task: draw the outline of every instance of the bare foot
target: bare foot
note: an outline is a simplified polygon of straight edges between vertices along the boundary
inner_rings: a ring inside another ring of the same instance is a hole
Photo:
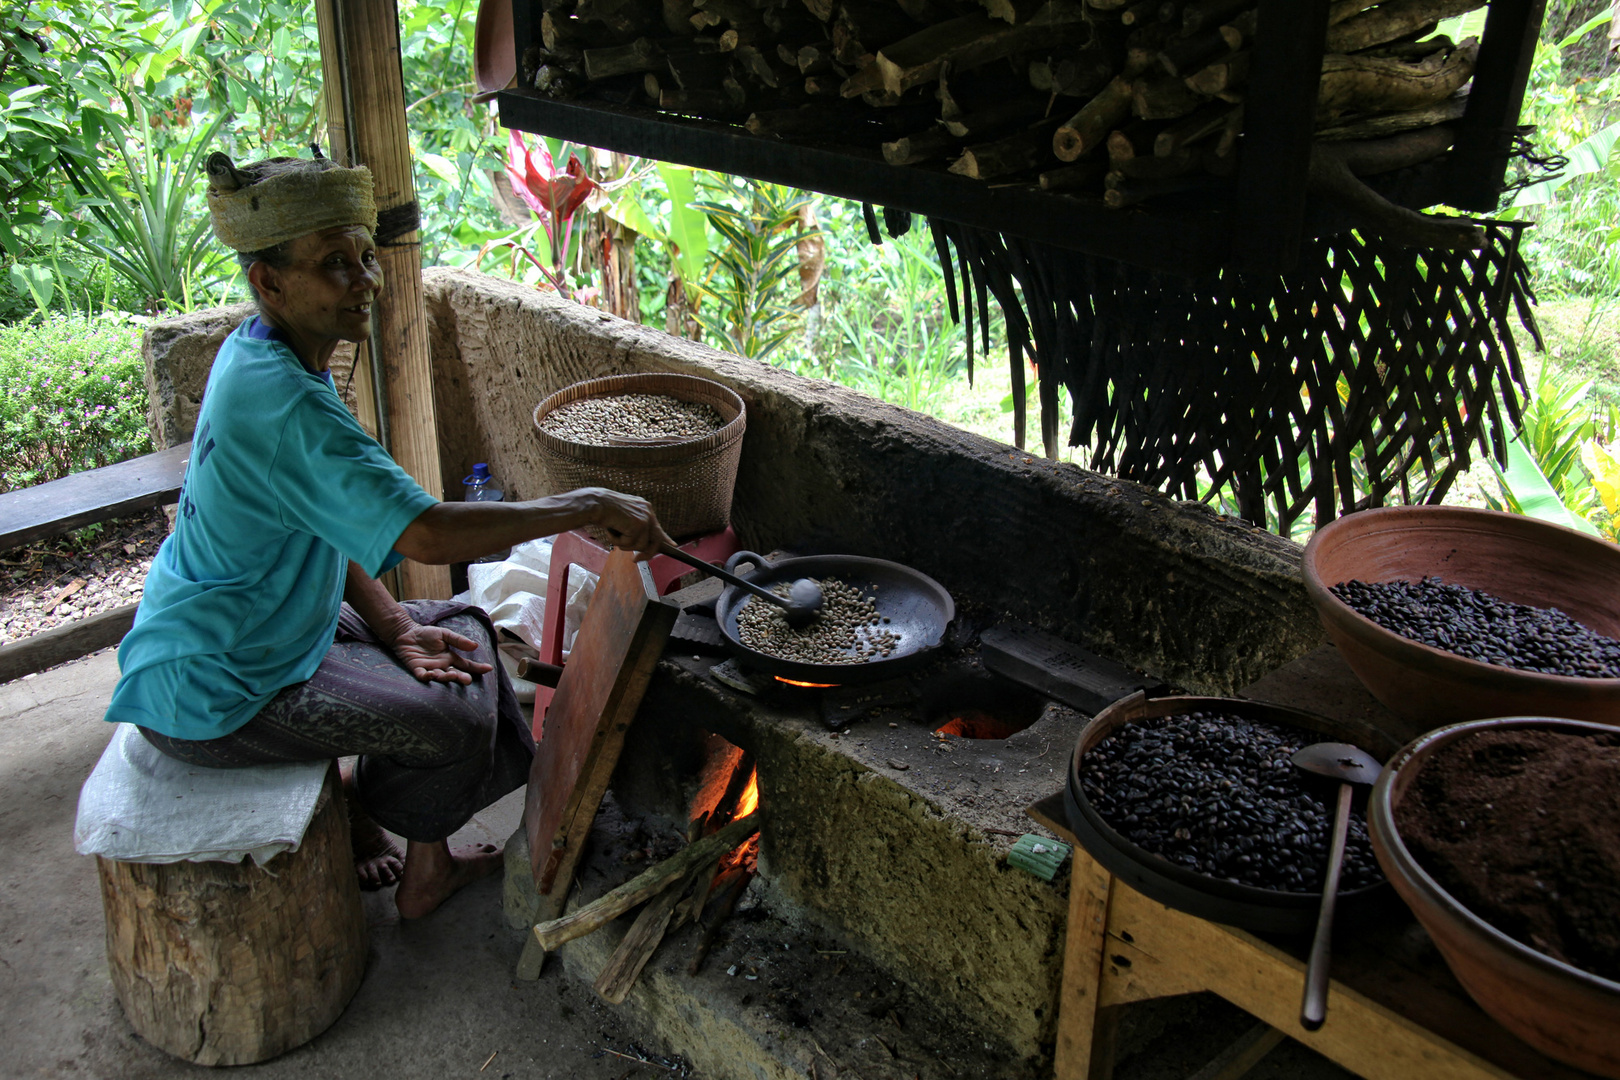
[[[423,843],[408,841],[403,875],[395,897],[396,908],[403,919],[421,918],[435,910],[454,893],[471,882],[500,871],[503,859],[502,851],[496,845],[486,844],[451,851],[446,841]]]
[[[346,769],[343,774],[345,796],[349,818],[352,853],[360,886],[363,891],[374,891],[394,885],[400,881],[404,867],[402,853],[380,826],[364,811],[355,792],[352,774]]]

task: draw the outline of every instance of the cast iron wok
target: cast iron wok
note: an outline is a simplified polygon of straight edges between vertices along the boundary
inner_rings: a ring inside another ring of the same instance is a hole
[[[846,664],[818,664],[782,659],[746,647],[738,637],[737,614],[752,595],[735,586],[726,586],[716,606],[716,619],[730,649],[751,669],[806,683],[850,685],[884,680],[921,666],[941,643],[955,612],[953,599],[943,587],[923,573],[894,562],[866,557],[839,555],[792,558],[773,563],[753,552],[739,551],[726,561],[726,569],[737,574],[739,564],[750,563],[757,569],[740,575],[765,588],[803,578],[838,580],[859,587],[873,599],[880,614],[891,620],[882,628],[900,637],[894,651],[887,657]]]

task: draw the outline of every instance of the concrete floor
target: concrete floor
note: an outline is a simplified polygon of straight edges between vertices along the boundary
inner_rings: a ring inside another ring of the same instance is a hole
[[[0,939],[0,1078],[64,1077],[133,1080],[205,1075],[213,1071],[178,1061],[135,1036],[116,1001],[105,965],[102,913],[94,863],[73,851],[73,826],[79,789],[112,733],[101,717],[117,677],[116,656],[111,649],[0,688]],[[602,1051],[627,1052],[637,1034],[598,1002],[591,990],[566,978],[554,964],[539,982],[517,983],[511,975],[523,938],[501,919],[499,878],[469,887],[424,921],[400,923],[389,890],[366,895],[372,950],[364,984],[336,1025],[304,1047],[245,1071],[268,1080],[295,1077],[479,1078],[483,1080],[590,1079],[673,1074]],[[503,841],[515,828],[522,801],[519,791],[473,820],[452,842]]]

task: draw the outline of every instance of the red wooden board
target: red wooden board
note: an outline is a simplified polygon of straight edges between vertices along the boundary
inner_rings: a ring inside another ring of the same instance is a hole
[[[580,851],[652,672],[678,614],[678,607],[659,599],[649,570],[626,551],[614,551],[608,558],[545,717],[527,788],[525,818],[535,882],[541,895],[550,894],[560,881],[559,898],[570,883]]]

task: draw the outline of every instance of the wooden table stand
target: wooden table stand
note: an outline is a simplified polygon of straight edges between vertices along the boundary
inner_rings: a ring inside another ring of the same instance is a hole
[[[1571,1080],[1588,1075],[1546,1059],[1490,1019],[1469,999],[1411,916],[1395,902],[1387,918],[1337,936],[1326,1023],[1316,1032],[1305,1031],[1298,1019],[1308,938],[1266,938],[1171,909],[1115,878],[1087,854],[1068,827],[1061,793],[1030,806],[1029,815],[1074,846],[1055,1062],[1056,1080],[1106,1080],[1113,1074],[1113,1042],[1119,1007],[1149,999],[1211,990],[1285,1036],[1298,1040],[1351,1072],[1371,1080],[1475,1080],[1513,1078]],[[1230,1068],[1209,1076],[1235,1077],[1243,1074]],[[1258,1038],[1246,1038],[1256,1047],[1280,1037]]]

